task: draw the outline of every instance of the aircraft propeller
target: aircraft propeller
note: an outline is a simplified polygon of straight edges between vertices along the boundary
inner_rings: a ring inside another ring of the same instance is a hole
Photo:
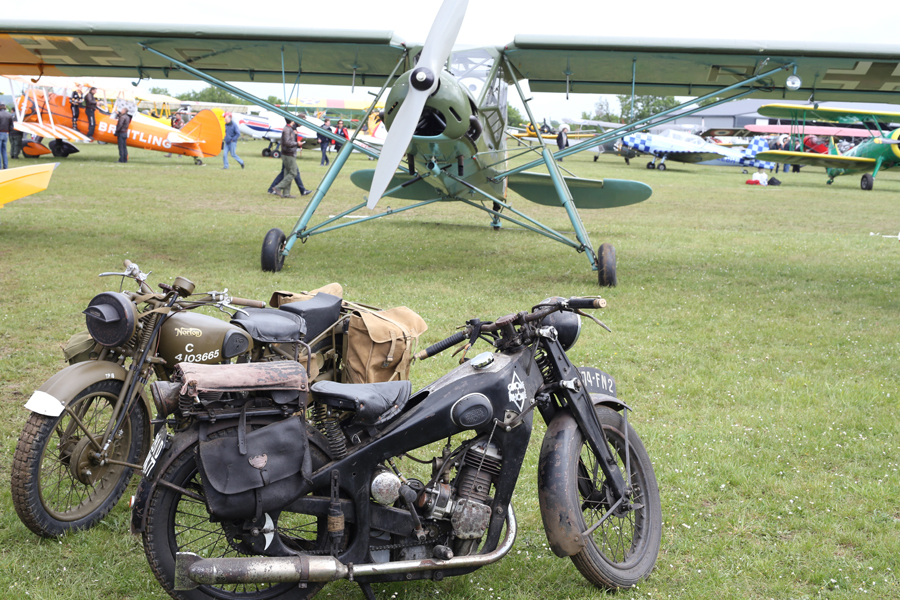
[[[460,30],[469,0],[444,0],[438,12],[427,37],[417,65],[410,73],[410,86],[406,97],[400,107],[387,136],[376,167],[367,201],[367,207],[373,210],[390,183],[398,166],[405,155],[416,129],[428,97],[436,90],[440,80],[440,74],[449,57]]]

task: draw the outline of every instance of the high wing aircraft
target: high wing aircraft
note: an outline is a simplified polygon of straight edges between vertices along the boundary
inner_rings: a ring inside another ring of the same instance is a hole
[[[38,142],[29,142],[34,147],[28,155],[52,153],[59,158],[78,151],[76,147],[60,140],[80,142],[101,141],[115,145],[116,114],[99,106],[95,113],[95,129],[92,138],[87,135],[89,128],[86,111],[80,109],[77,122],[73,122],[71,99],[65,87],[63,93],[57,92],[62,82],[48,78],[46,81],[28,82],[13,103],[17,118],[14,128],[37,137],[53,139],[50,151],[44,152]],[[128,130],[127,146],[194,157],[195,164],[202,164],[202,158],[218,156],[223,137],[219,118],[210,110],[201,111],[179,131],[133,109],[132,120]],[[119,97],[117,101],[124,101],[134,108],[134,101]],[[23,81],[21,77],[6,76],[13,80]]]
[[[660,134],[634,133],[622,137],[622,146],[633,150],[638,154],[648,154],[654,157],[647,165],[648,169],[666,170],[666,160],[687,163],[697,163],[706,165],[774,168],[774,164],[755,159],[755,155],[769,149],[768,142],[762,137],[754,138],[747,147],[738,149],[725,146],[708,141],[699,136],[675,129],[669,129]]]
[[[487,212],[496,227],[505,219],[584,252],[603,285],[614,282],[614,253],[607,244],[595,251],[576,208],[604,208],[637,202],[649,196],[649,187],[633,182],[563,177],[554,160],[665,122],[690,114],[682,110],[691,104],[713,100],[712,105],[751,95],[808,100],[892,101],[899,83],[900,45],[827,40],[820,42],[716,40],[564,35],[517,35],[511,44],[451,52],[466,6],[465,0],[446,0],[424,45],[404,43],[390,32],[183,24],[57,22],[42,20],[0,20],[0,70],[32,76],[62,74],[186,79],[195,77],[288,118],[292,115],[226,82],[288,82],[382,86],[376,100],[390,88],[385,119],[389,134],[382,151],[346,143],[288,236],[273,228],[265,238],[262,255],[263,268],[277,270],[298,240],[435,202],[455,200]],[[514,89],[525,105],[530,123],[538,128],[521,85],[526,79],[531,92],[648,94],[698,97],[690,102],[578,143],[553,155],[540,137],[541,156],[511,168],[505,142],[507,93]],[[351,180],[369,191],[367,202],[313,225],[312,218],[354,146],[379,160],[377,171],[355,173]],[[527,216],[507,201],[506,190],[512,189],[531,201],[564,207],[576,233],[573,240]],[[340,217],[376,205],[382,195],[413,202],[346,223]],[[395,170],[405,158],[404,171]]]
[[[811,121],[842,123],[862,123],[870,132],[872,136],[843,154],[839,153],[833,142],[829,145],[829,154],[811,154],[806,152],[780,151],[774,150],[763,153],[759,158],[780,162],[824,167],[828,176],[827,184],[832,184],[835,178],[843,174],[863,173],[860,184],[862,190],[873,190],[875,177],[883,169],[888,169],[900,164],[900,128],[888,132],[883,129],[881,123],[900,122],[900,113],[876,112],[842,108],[828,108],[815,105],[784,105],[774,104],[760,107],[759,114],[773,118],[790,119],[796,123]],[[798,125],[795,130],[802,131]]]
[[[263,157],[280,158],[280,142],[285,120],[281,115],[263,109],[257,114],[232,114],[233,120],[242,134],[257,138],[263,138],[269,140],[269,145],[262,150]],[[310,148],[319,146],[317,132],[305,126],[306,122],[321,127],[323,123],[321,119],[308,115],[297,115],[294,120],[299,119],[297,131],[298,141],[302,142],[304,148]],[[381,147],[386,137],[386,130],[380,124],[373,129],[372,136],[360,133],[357,137],[357,141],[371,147]]]

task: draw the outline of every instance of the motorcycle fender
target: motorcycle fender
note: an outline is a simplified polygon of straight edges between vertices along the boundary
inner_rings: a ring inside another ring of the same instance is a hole
[[[578,450],[572,448],[578,427],[577,422],[568,409],[559,412],[549,425],[543,439],[538,469],[538,492],[540,508],[545,530],[551,550],[560,558],[575,555],[583,549],[585,544],[580,527],[572,518],[572,511],[565,501],[565,490],[578,486],[573,474],[566,471],[567,457]],[[618,412],[629,407],[613,396],[595,393],[590,393],[593,406],[606,406]]]

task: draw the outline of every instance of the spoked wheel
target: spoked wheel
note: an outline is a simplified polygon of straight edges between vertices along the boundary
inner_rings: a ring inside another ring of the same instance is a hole
[[[122,381],[105,380],[84,388],[68,405],[71,411],[54,418],[33,413],[27,422],[18,441],[12,467],[12,497],[16,511],[23,523],[36,534],[47,537],[55,537],[71,530],[88,529],[106,516],[119,500],[132,475],[132,469],[115,463],[102,464],[94,455],[98,450],[91,437],[102,447],[104,433],[113,415],[113,407],[122,388]],[[138,406],[125,421],[105,455],[107,459],[135,464],[139,462],[145,421],[144,412]]]
[[[862,190],[869,191],[873,189],[874,185],[874,177],[870,174],[867,173],[862,175],[860,184]]]
[[[602,243],[597,256],[598,264],[598,282],[601,287],[613,287],[617,285],[616,266],[616,259],[615,250],[611,243]]]
[[[263,271],[272,272],[277,272],[282,269],[285,257],[281,252],[284,250],[286,238],[282,230],[278,228],[272,228],[266,235],[262,246],[261,257],[261,267]]]
[[[599,587],[616,589],[630,587],[648,576],[655,564],[660,546],[662,525],[659,491],[650,459],[638,435],[629,424],[627,437],[629,449],[630,481],[633,492],[626,500],[629,506],[616,509],[585,541],[585,548],[570,558],[584,577]],[[589,445],[583,438],[580,431],[576,430],[567,468],[574,470],[577,484],[566,491],[568,505],[573,508],[573,519],[583,532],[599,521],[610,509],[613,504],[605,478]],[[625,424],[622,415],[606,407],[595,407],[597,415],[624,475],[626,467]]]
[[[306,588],[299,588],[296,583],[270,584],[261,583],[242,584],[202,585],[190,591],[174,591],[175,558],[176,552],[192,552],[204,558],[242,557],[254,554],[235,533],[241,526],[230,522],[213,522],[207,510],[201,478],[195,459],[195,445],[182,452],[159,479],[190,493],[186,494],[173,487],[158,484],[150,499],[143,541],[146,556],[153,572],[167,593],[180,600],[267,600],[306,599],[314,595],[326,584],[322,583],[309,583]],[[283,512],[278,520],[277,530],[285,546],[300,552],[322,554],[328,539],[326,519],[308,515]],[[325,453],[310,443],[312,467],[314,471],[329,461]],[[236,436],[236,429],[228,429],[209,435],[211,439],[224,436]]]

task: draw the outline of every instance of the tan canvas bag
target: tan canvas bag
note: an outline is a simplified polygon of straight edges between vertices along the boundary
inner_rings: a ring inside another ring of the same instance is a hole
[[[343,298],[343,289],[341,284],[335,282],[308,292],[301,292],[297,293],[284,291],[278,291],[274,292],[269,302],[270,307],[277,308],[288,303],[310,299],[320,292]]]
[[[362,310],[354,311],[349,318],[348,333],[345,337],[347,347],[344,353],[343,382],[348,383],[370,383],[408,379],[413,349],[420,335],[427,330],[427,325],[419,315],[406,307],[398,307],[389,310],[374,312]]]

